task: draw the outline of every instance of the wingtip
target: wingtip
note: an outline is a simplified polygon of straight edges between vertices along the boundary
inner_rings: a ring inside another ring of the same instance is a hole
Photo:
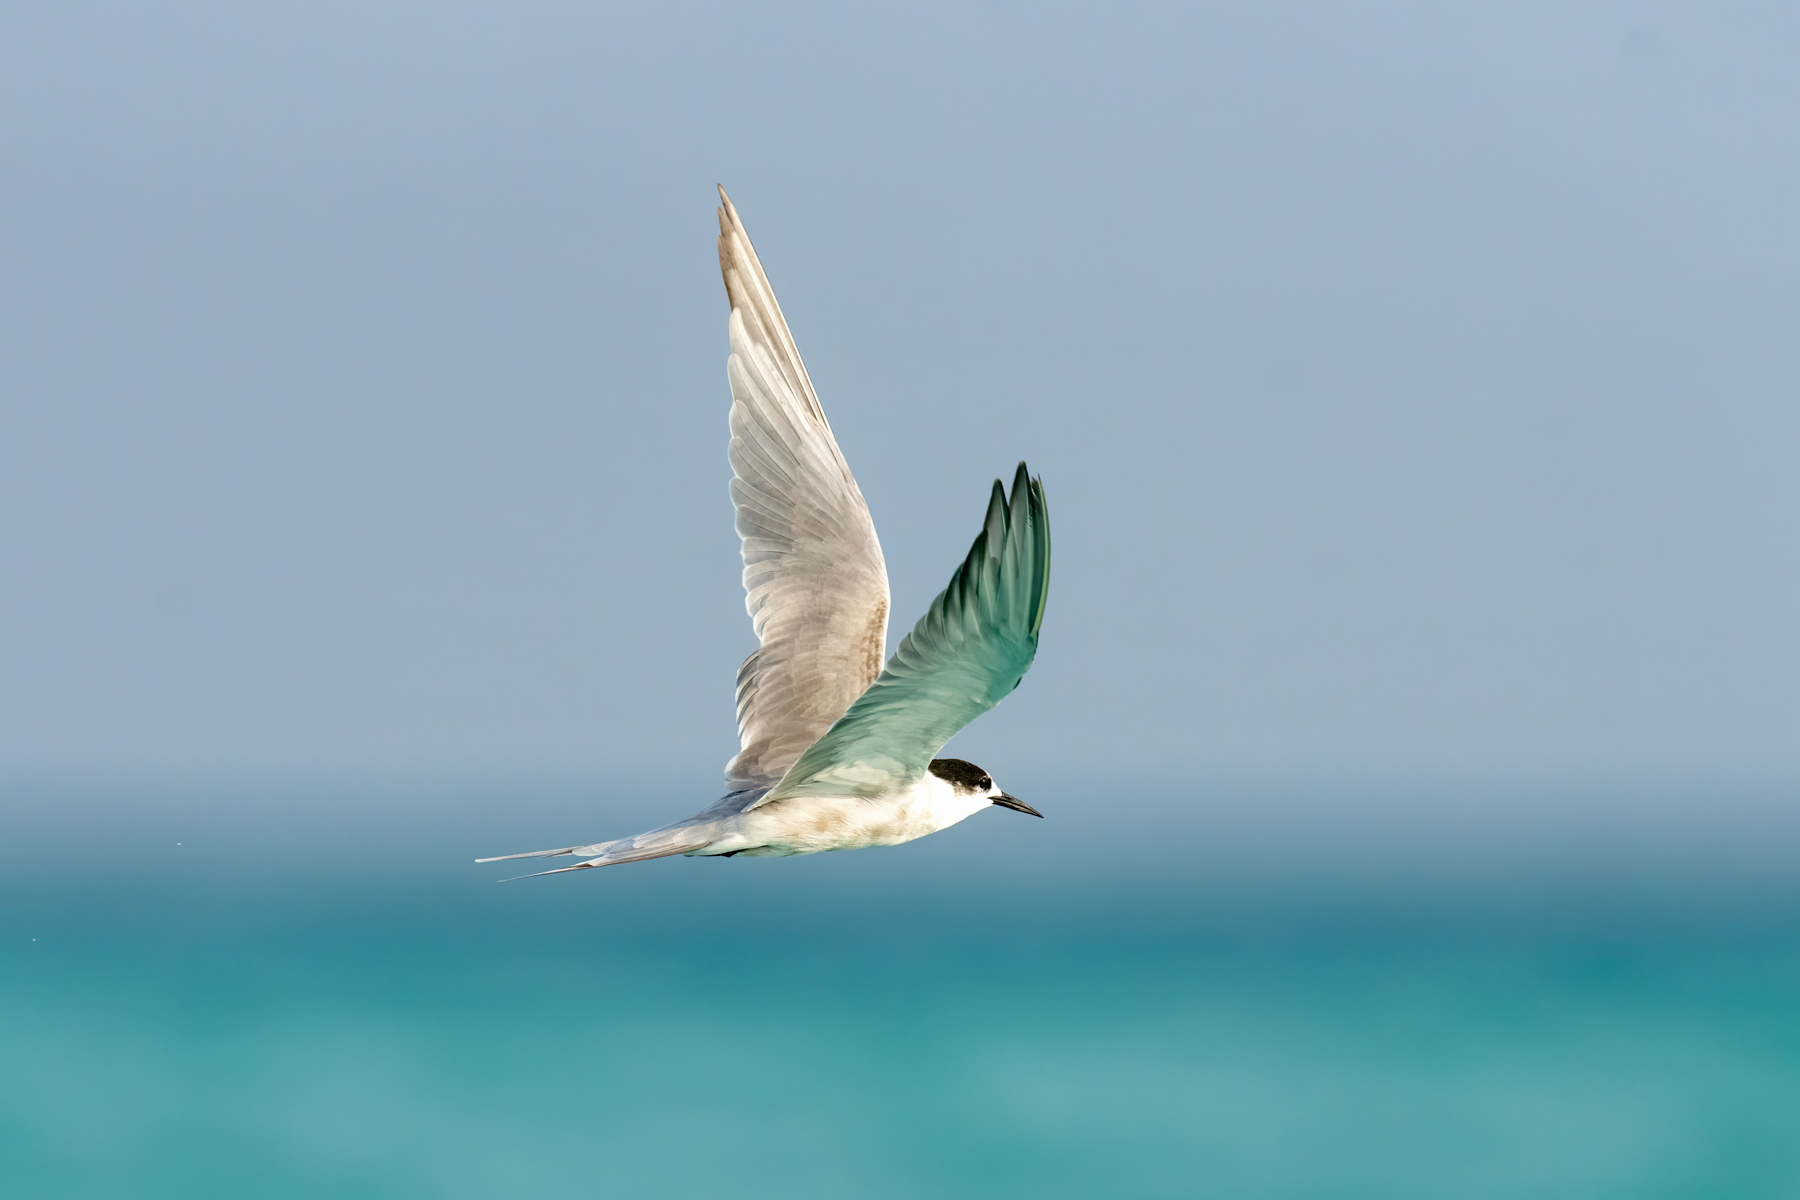
[[[1016,469],[1013,482],[1013,493],[1025,488],[1028,495],[1035,496],[1041,503],[1043,496],[1043,482],[1041,473],[1035,476],[1030,473],[1026,460],[1021,460]]]

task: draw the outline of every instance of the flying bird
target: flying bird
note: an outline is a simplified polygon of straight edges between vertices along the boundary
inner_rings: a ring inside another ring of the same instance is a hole
[[[952,735],[1014,691],[1034,660],[1046,603],[1052,549],[1043,485],[1019,463],[1009,492],[995,480],[980,533],[948,584],[883,667],[890,601],[885,563],[866,503],[837,444],[759,259],[731,201],[720,188],[718,256],[729,303],[730,487],[742,549],[746,603],[760,647],[739,667],[736,692],[741,749],[726,767],[728,793],[708,810],[654,830],[613,841],[476,860],[582,856],[585,860],[543,875],[673,856],[782,856],[898,844],[941,830],[993,805],[1041,817],[970,762],[935,757]]]

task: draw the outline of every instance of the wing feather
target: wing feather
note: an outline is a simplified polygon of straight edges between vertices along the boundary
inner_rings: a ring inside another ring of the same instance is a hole
[[[742,544],[746,606],[761,646],[739,669],[736,689],[741,748],[726,769],[733,794],[766,791],[839,718],[878,675],[885,643],[889,595],[884,561],[866,504],[830,429],[781,310],[736,211],[721,188],[719,256],[731,309],[727,374],[733,399],[730,421],[731,494]]]
[[[1009,497],[998,479],[994,484],[982,528],[965,560],[877,678],[819,741],[806,750],[777,786],[752,806],[811,796],[873,796],[919,778],[952,735],[1013,691],[1033,663],[1047,599],[1051,555],[1048,512],[1041,481],[1032,479],[1021,462]]]

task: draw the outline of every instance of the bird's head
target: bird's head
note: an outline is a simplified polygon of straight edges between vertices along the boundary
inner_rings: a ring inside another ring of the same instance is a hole
[[[972,800],[985,800],[992,804],[1041,818],[1042,814],[1022,801],[1002,791],[988,772],[973,764],[961,759],[933,759],[928,766],[931,774],[948,784],[959,796],[965,796]]]

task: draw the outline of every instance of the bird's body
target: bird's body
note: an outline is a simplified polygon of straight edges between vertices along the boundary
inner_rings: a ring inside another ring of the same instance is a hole
[[[987,789],[970,788],[930,772],[922,779],[874,797],[812,797],[746,809],[750,802],[742,796],[730,795],[709,811],[635,838],[516,857],[611,853],[616,856],[648,857],[679,853],[707,856],[785,856],[899,844],[941,830],[995,803]]]
[[[780,856],[901,844],[950,826],[992,803],[986,797],[958,791],[946,781],[928,773],[924,779],[871,800],[854,797],[822,797],[779,803],[728,818],[705,852],[757,856]]]
[[[993,804],[1040,816],[998,788],[988,774],[964,760],[934,757],[951,735],[1016,687],[1034,658],[1049,583],[1049,527],[1042,487],[1020,462],[1010,493],[996,480],[981,533],[945,590],[883,667],[889,597],[884,561],[866,505],[834,438],[764,272],[732,205],[721,189],[719,258],[729,300],[732,491],[743,549],[746,602],[761,647],[740,667],[737,686],[741,749],[727,767],[728,794],[704,812],[633,838],[502,857],[592,856],[565,871],[681,854],[704,856],[782,856],[903,843],[947,827]]]

